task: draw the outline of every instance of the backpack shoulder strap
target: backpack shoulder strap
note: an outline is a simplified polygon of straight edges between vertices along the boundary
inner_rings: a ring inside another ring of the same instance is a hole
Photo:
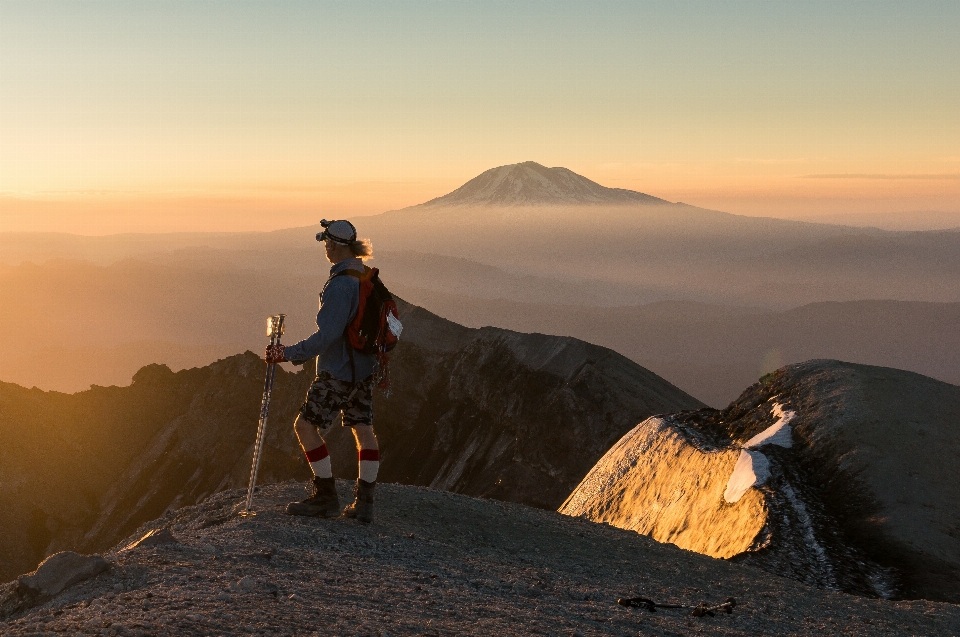
[[[370,273],[374,270],[364,265],[364,270],[362,271],[350,269],[343,270],[335,274],[332,278],[339,276],[346,275],[351,276],[360,280],[366,279],[370,277]]]

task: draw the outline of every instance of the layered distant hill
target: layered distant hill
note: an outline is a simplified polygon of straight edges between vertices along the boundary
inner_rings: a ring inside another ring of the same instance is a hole
[[[960,231],[898,232],[735,215],[669,202],[638,192],[604,187],[563,168],[546,168],[531,161],[489,170],[453,192],[417,206],[355,220],[361,235],[372,239],[377,251],[414,252],[466,259],[521,274],[579,286],[585,297],[567,299],[568,304],[629,305],[664,300],[683,300],[784,309],[812,302],[875,299],[960,302]],[[208,267],[298,268],[305,263],[301,253],[317,253],[313,227],[267,233],[132,235],[85,237],[37,233],[0,233],[0,260],[8,264],[62,258],[85,260],[103,264],[133,257],[179,262],[181,249],[208,249]]]
[[[943,230],[960,228],[960,211],[919,211],[864,213],[841,213],[812,215],[804,217],[796,217],[797,220],[818,223],[822,223],[860,227],[871,227],[886,230],[905,231]]]
[[[816,358],[830,358],[908,370],[960,384],[960,304],[889,301],[859,301],[818,303],[783,311],[668,300],[629,308],[562,304],[577,285],[528,276],[472,262],[425,255],[387,253],[377,259],[392,290],[466,327],[492,326],[520,331],[570,336],[613,349],[715,407],[725,406],[759,376],[784,364]],[[202,365],[245,349],[257,350],[264,345],[263,317],[281,310],[289,314],[291,343],[315,330],[316,292],[323,283],[322,265],[309,269],[225,267],[219,252],[211,265],[202,259],[205,253],[180,253],[179,263],[130,261],[104,266],[73,262],[51,262],[41,266],[0,267],[0,322],[20,328],[0,331],[0,379],[22,385],[76,392],[91,385],[126,385],[137,370],[148,363],[163,363],[177,369]],[[503,299],[524,295],[524,302]]]
[[[823,357],[914,371],[960,385],[960,303],[933,303],[894,301],[858,301],[814,303],[783,311],[676,301],[666,301],[631,307],[573,306],[472,298],[458,294],[400,287],[406,297],[450,319],[469,326],[491,325],[509,329],[572,336],[611,348],[641,364],[716,407],[724,407],[760,376],[785,364]]]
[[[355,220],[362,236],[372,237],[384,281],[407,299],[458,322],[569,335],[608,346],[653,369],[716,406],[722,406],[750,381],[782,363],[824,357],[904,368],[953,382],[959,379],[952,303],[960,303],[960,231],[895,232],[733,215],[665,201],[641,193],[605,187],[567,170],[526,162],[491,169],[450,193],[421,205]],[[263,317],[283,310],[290,316],[292,339],[311,332],[317,294],[328,268],[314,237],[316,227],[266,233],[134,235],[107,237],[0,233],[0,315],[5,324],[27,326],[0,333],[0,379],[47,388],[77,390],[92,384],[124,383],[144,364],[163,361],[176,368],[206,364],[229,353],[260,347]]]
[[[457,492],[555,508],[610,445],[640,420],[653,414],[700,407],[702,403],[645,369],[614,352],[569,338],[515,333],[493,328],[472,331],[403,303],[404,338],[391,360],[392,393],[375,397],[376,427],[382,450],[381,481],[431,486]],[[142,368],[128,387],[97,387],[72,395],[0,384],[0,581],[31,569],[46,555],[58,549],[99,550],[109,546],[145,522],[172,508],[194,503],[217,491],[246,486],[259,412],[265,364],[250,352],[176,374],[160,364]],[[311,369],[295,374],[280,370],[276,380],[261,472],[261,482],[310,477],[291,427],[313,375]],[[356,454],[351,436],[338,427],[329,439],[337,477],[356,476]]]

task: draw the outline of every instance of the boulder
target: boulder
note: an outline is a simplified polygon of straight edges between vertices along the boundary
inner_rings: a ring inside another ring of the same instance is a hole
[[[74,584],[95,576],[109,569],[111,563],[99,555],[82,555],[69,551],[63,551],[46,558],[34,572],[20,577],[14,582],[6,586],[0,597],[0,617],[6,617],[24,611],[57,595]]]
[[[99,574],[109,569],[110,563],[99,555],[82,555],[69,551],[62,551],[51,556],[44,560],[33,573],[18,578],[19,586],[34,591],[41,597],[53,597],[74,584]]]

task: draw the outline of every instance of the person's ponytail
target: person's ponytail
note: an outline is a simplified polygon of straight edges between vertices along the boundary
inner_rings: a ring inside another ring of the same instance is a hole
[[[371,258],[373,254],[372,242],[368,239],[362,238],[358,238],[349,244],[350,249],[353,255],[362,259]]]

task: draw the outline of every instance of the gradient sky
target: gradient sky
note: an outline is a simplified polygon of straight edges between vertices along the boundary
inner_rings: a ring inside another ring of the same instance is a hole
[[[49,230],[97,234],[122,231],[270,229],[315,223],[319,216],[370,214],[414,204],[446,193],[490,167],[527,160],[569,168],[601,183],[733,212],[771,215],[960,209],[960,2],[411,2],[8,2],[0,0],[0,230]]]

